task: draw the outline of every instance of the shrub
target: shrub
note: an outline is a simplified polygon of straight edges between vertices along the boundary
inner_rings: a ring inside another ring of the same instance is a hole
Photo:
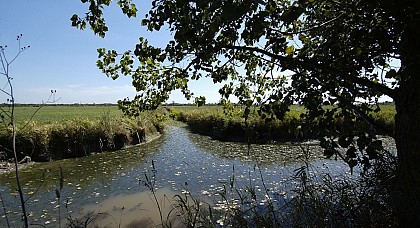
[[[18,133],[16,138],[17,150],[19,154],[19,159],[29,155],[35,161],[47,161],[53,159],[58,159],[74,157],[86,156],[94,152],[110,151],[117,150],[129,145],[134,145],[146,141],[146,134],[154,134],[163,132],[163,127],[162,123],[164,117],[156,115],[145,115],[137,118],[121,117],[116,118],[109,115],[104,115],[100,118],[95,119],[85,118],[76,118],[65,121],[46,124],[39,124],[33,121],[25,125],[18,126]],[[0,133],[0,143],[6,147],[11,144],[10,129],[3,129]],[[11,153],[6,150],[7,157],[11,157]]]

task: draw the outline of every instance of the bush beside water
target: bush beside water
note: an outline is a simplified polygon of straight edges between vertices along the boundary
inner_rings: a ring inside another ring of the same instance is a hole
[[[237,107],[228,110],[213,106],[209,107],[192,108],[190,107],[167,107],[170,113],[170,117],[174,119],[188,124],[191,130],[197,133],[209,136],[222,141],[247,141],[253,143],[263,143],[275,141],[286,142],[313,139],[317,137],[308,131],[304,132],[299,130],[300,126],[304,124],[301,121],[300,114],[304,113],[304,109],[299,106],[290,106],[291,111],[287,113],[283,120],[274,119],[263,119],[255,113],[251,113],[247,120],[242,117],[244,111]],[[380,111],[370,114],[376,122],[388,129],[393,129],[394,125],[395,107],[392,105],[382,105]],[[341,119],[337,118],[327,127],[337,129],[335,128],[346,127],[346,124]],[[354,126],[361,130],[367,127],[366,125]],[[378,132],[378,134],[385,135],[385,132]]]
[[[284,141],[294,141],[298,138],[293,130],[293,116],[289,116],[283,121],[274,120],[272,121],[266,121],[256,116],[252,116],[245,122],[241,115],[241,110],[234,111],[227,114],[220,108],[214,107],[208,108],[193,109],[181,108],[168,108],[170,112],[170,117],[174,119],[188,124],[192,131],[205,135],[210,136],[216,139],[224,141],[246,141],[251,138],[253,142]]]
[[[33,121],[26,124],[18,124],[17,128],[16,143],[19,159],[28,156],[35,161],[44,161],[75,157],[85,156],[94,152],[111,151],[117,150],[131,145],[135,145],[146,141],[146,136],[162,133],[163,129],[162,120],[162,116],[156,113],[151,113],[137,118],[132,118],[121,116],[111,116],[105,113],[102,117],[96,118],[81,117],[63,121],[44,124]],[[0,132],[0,145],[11,145],[11,129],[3,129]],[[12,157],[12,153],[1,148],[7,157]]]

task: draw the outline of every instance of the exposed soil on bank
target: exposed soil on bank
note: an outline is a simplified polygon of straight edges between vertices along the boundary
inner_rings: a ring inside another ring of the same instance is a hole
[[[13,162],[5,161],[0,161],[0,175],[6,173],[12,172],[15,171],[15,164]],[[36,163],[34,162],[24,162],[26,163],[18,164],[18,166],[19,170],[23,169],[32,165]]]

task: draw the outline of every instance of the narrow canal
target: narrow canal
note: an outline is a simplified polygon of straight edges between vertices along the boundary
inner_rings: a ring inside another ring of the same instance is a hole
[[[322,151],[317,145],[309,143],[299,144],[265,145],[250,145],[212,140],[211,138],[190,133],[185,126],[171,126],[162,137],[150,143],[120,151],[94,154],[93,156],[35,164],[21,172],[24,190],[28,197],[27,208],[31,224],[50,227],[58,227],[60,218],[62,227],[68,222],[66,218],[70,216],[82,220],[90,217],[95,219],[94,224],[103,227],[139,227],[146,222],[156,225],[161,223],[156,202],[151,194],[151,186],[156,192],[157,197],[164,214],[169,212],[175,195],[190,194],[194,197],[210,202],[216,207],[220,204],[220,192],[234,180],[234,186],[240,190],[251,186],[261,193],[261,204],[265,200],[264,196],[266,191],[276,194],[278,200],[286,200],[294,195],[288,192],[295,184],[294,171],[301,166],[305,160],[310,162],[314,169],[321,172],[350,176],[348,167],[340,161],[322,159]],[[22,224],[19,217],[19,202],[13,174],[0,175],[0,192],[3,199],[3,209],[0,213],[0,227],[7,226],[6,214],[10,223],[18,227]],[[56,191],[60,183],[60,166],[63,170],[64,185],[60,193],[60,200],[57,199]],[[149,179],[149,186],[144,185]]]

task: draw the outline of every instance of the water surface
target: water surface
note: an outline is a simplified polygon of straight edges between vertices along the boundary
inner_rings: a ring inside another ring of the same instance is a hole
[[[31,223],[44,226],[57,227],[59,218],[64,224],[67,216],[83,219],[86,214],[95,218],[96,225],[103,227],[114,227],[117,223],[125,227],[135,227],[141,224],[158,225],[160,220],[155,201],[151,198],[150,187],[155,190],[166,214],[172,209],[171,201],[176,194],[190,194],[208,201],[213,201],[214,206],[222,205],[218,197],[225,186],[232,184],[239,189],[250,186],[261,192],[276,192],[283,200],[291,196],[286,193],[295,183],[293,176],[304,160],[312,162],[313,167],[319,171],[339,175],[349,175],[347,166],[338,161],[322,159],[321,149],[315,143],[270,145],[250,145],[217,141],[207,137],[189,133],[184,126],[173,126],[160,138],[147,144],[120,151],[95,154],[88,157],[69,159],[34,165],[21,172],[23,187],[29,198],[27,204]],[[14,178],[12,174],[0,176],[0,190],[10,223],[20,225],[19,216],[18,197],[14,187]],[[60,177],[60,165],[63,169],[64,186],[60,193],[60,202],[57,198],[56,191],[59,187]],[[7,226],[4,214],[0,212],[3,216],[0,222],[1,227]],[[144,186],[147,179],[154,186]]]

